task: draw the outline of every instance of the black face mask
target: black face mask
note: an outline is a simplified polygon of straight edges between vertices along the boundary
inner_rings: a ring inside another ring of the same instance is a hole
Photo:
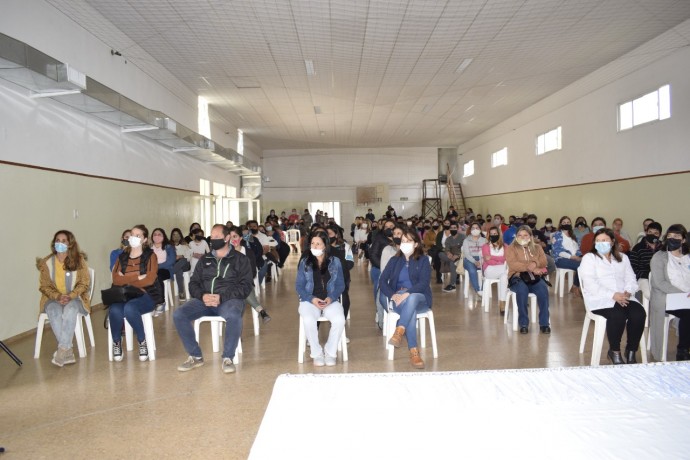
[[[440,225],[436,224],[431,227],[435,230],[436,230],[440,227],[438,226]]]
[[[572,231],[572,225],[568,224],[566,225],[562,225],[560,226],[560,230],[568,231]]]
[[[666,241],[667,250],[670,251],[674,251],[679,249],[682,245],[682,241],[681,239],[671,238],[667,238]]]
[[[195,235],[194,239],[197,241],[202,241],[204,239],[203,235]]]
[[[219,250],[223,248],[226,244],[226,241],[223,239],[211,239],[210,242],[210,248],[213,250]]]
[[[534,229],[536,227],[536,223],[534,222],[528,222],[528,224],[527,224],[530,228]]]
[[[401,238],[397,237],[393,237],[393,240],[394,244],[399,245],[401,244]]]
[[[652,234],[649,234],[645,236],[645,240],[649,243],[651,244],[655,244],[659,241],[657,236],[656,236]]]
[[[251,233],[254,235],[258,234],[258,228],[254,229],[256,228],[252,228],[251,230],[250,228]]]
[[[121,242],[122,246],[127,247],[129,246],[129,243],[127,239],[125,239],[121,240]]]
[[[457,235],[458,234],[458,230],[450,230],[450,234],[453,236]]]
[[[450,227],[450,225],[443,225],[444,230],[448,230]]]
[[[429,230],[431,227],[427,225],[427,226],[424,227],[425,230]]]
[[[391,238],[393,234],[393,230],[389,228],[385,229],[384,230],[384,234],[385,236]]]
[[[499,235],[490,235],[490,241],[493,243],[495,243],[499,241]]]

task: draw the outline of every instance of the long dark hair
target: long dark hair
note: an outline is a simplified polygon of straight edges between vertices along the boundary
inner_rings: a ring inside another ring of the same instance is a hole
[[[329,229],[334,232],[335,236],[335,237],[331,242],[331,244],[335,243],[336,245],[337,246],[342,245],[343,241],[343,235],[341,229],[338,225],[334,224],[332,224],[327,227],[327,231]]]
[[[55,233],[51,242],[51,252],[54,256],[58,254],[54,246],[57,236],[61,234],[65,235],[67,242],[67,254],[63,264],[65,271],[77,271],[85,258],[85,254],[81,252],[80,248],[73,233],[66,230],[60,230]]]
[[[311,266],[312,270],[319,269],[321,273],[326,273],[330,262],[330,252],[331,248],[330,239],[325,231],[319,231],[310,235],[308,245],[307,244],[308,249],[303,252],[301,257],[305,262],[305,272],[307,268]],[[324,251],[324,264],[319,268],[318,260],[312,253],[310,249],[311,245],[311,241],[316,237],[321,239],[325,246]]]
[[[160,231],[163,237],[163,240],[161,244],[161,249],[165,250],[165,249],[169,244],[170,246],[170,241],[164,229],[160,228],[155,228],[151,233],[151,247],[155,246],[154,245],[153,239],[153,235],[156,231]]]
[[[570,238],[574,240],[576,239],[574,235],[573,230],[574,228],[572,219],[569,218],[571,217],[566,216],[562,216],[559,220],[558,230],[562,232],[562,233],[566,233]],[[561,227],[561,222],[565,219],[567,219],[571,221],[570,228],[572,229],[568,230],[562,230]]]
[[[610,237],[612,243],[611,250],[611,254],[617,262],[621,262],[622,260],[619,249],[619,246],[614,233],[612,229],[607,228],[603,228],[594,233],[594,237],[593,246],[591,251],[596,257],[603,258],[601,254],[600,255],[596,249],[596,238],[598,235],[605,234]]]
[[[414,230],[407,227],[401,227],[403,232],[403,236],[417,244],[413,252],[409,257],[417,261],[420,257],[425,257],[423,249],[423,245],[418,233]],[[401,250],[399,248],[395,256],[401,257],[405,257]]]
[[[668,251],[667,246],[668,233],[676,233],[681,235],[681,240],[685,238],[685,243],[681,245],[681,253],[684,255],[690,253],[690,248],[688,243],[687,234],[687,229],[681,224],[674,224],[669,226],[664,236],[663,244],[661,249],[664,251]]]

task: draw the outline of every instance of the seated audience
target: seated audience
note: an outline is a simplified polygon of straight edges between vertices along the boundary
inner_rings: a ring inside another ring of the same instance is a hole
[[[441,273],[450,273],[450,282],[443,290],[443,292],[452,292],[456,290],[456,284],[457,280],[456,271],[456,265],[462,256],[462,246],[466,237],[464,233],[459,233],[457,223],[451,223],[449,231],[450,235],[445,240],[443,252],[439,253],[439,257],[441,264]]]
[[[483,294],[478,278],[478,272],[482,267],[482,248],[488,242],[481,234],[481,226],[476,222],[470,226],[470,236],[464,239],[462,246],[463,264],[465,271],[469,278],[472,287],[479,297]]]
[[[576,296],[581,296],[577,271],[579,267],[581,259],[581,253],[579,249],[579,245],[573,233],[570,217],[564,216],[559,220],[559,230],[552,235],[552,253],[555,260],[556,267],[573,270],[575,271],[573,286],[571,290]]]
[[[621,238],[627,242],[627,246],[628,250],[632,245],[632,240],[630,236],[623,230],[623,220],[620,218],[615,218],[612,224],[612,228],[617,239],[622,239]]]
[[[594,233],[601,228],[606,228],[606,220],[602,217],[595,217],[592,221],[592,232],[584,235],[580,243],[580,251],[582,255],[584,255],[592,251],[594,244]],[[620,252],[627,254],[630,250],[630,246],[628,241],[620,237],[616,236],[615,240]]]
[[[122,232],[121,237],[121,243],[119,248],[113,250],[110,254],[110,265],[109,269],[112,270],[119,256],[124,250],[128,245],[128,240],[131,233],[131,229],[127,229]]]
[[[197,229],[201,229],[201,225],[199,223],[195,222],[190,225],[189,232],[188,236],[185,237],[185,239],[188,244],[192,242],[195,238],[194,236],[196,228]]]
[[[191,270],[190,260],[192,257],[192,253],[186,240],[183,238],[181,230],[178,228],[174,228],[171,232],[171,242],[175,250],[175,262],[173,266],[173,272],[177,285],[177,291],[179,294],[179,300],[186,300],[186,295],[184,287],[184,278],[183,273]]]
[[[52,357],[52,363],[59,367],[77,362],[73,351],[73,339],[76,325],[79,320],[78,314],[87,315],[90,311],[90,302],[89,293],[91,280],[85,254],[81,252],[78,244],[73,234],[66,230],[61,230],[55,233],[50,250],[51,254],[41,259],[36,259],[36,265],[40,273],[39,288],[41,295],[39,306],[41,311],[47,314],[51,328],[57,340],[57,348]]]
[[[483,259],[482,270],[486,279],[499,279],[498,287],[499,309],[500,314],[504,316],[505,310],[506,293],[508,288],[507,269],[504,244],[498,227],[492,226],[488,231],[489,242],[482,247],[482,255]]]
[[[575,238],[579,245],[584,235],[591,233],[590,229],[585,218],[581,216],[576,218],[575,225],[572,232]]]
[[[648,225],[653,222],[654,222],[654,220],[650,218],[646,218],[643,222],[643,230],[639,233],[638,234],[636,238],[635,244],[639,243],[646,237]]]
[[[176,254],[174,246],[170,242],[165,231],[161,228],[155,228],[150,236],[152,241],[151,248],[157,256],[158,266],[157,281],[160,285],[161,292],[165,292],[163,282],[166,280],[171,279],[174,273],[174,265],[176,261]],[[155,307],[154,316],[158,316],[164,312],[165,308],[165,302]]]
[[[432,249],[436,243],[436,237],[438,233],[439,229],[439,225],[436,221],[432,223],[425,223],[423,239],[423,245],[425,253],[433,257],[432,253],[431,255]]]
[[[204,232],[199,228],[195,228],[193,231],[193,239],[188,243],[191,254],[190,266],[192,273],[194,272],[197,262],[207,254],[210,250],[209,246],[207,242],[204,237]]]
[[[654,254],[660,250],[662,246],[661,240],[662,228],[661,224],[652,221],[647,227],[647,234],[643,240],[635,245],[629,254],[629,259],[636,277],[642,295],[648,299],[650,298],[649,276],[651,260]]]
[[[582,278],[584,288],[583,293],[586,309],[607,319],[606,330],[609,346],[608,357],[614,365],[636,363],[636,354],[644,328],[646,314],[643,307],[633,297],[638,288],[634,273],[626,255],[620,253],[614,241],[614,233],[611,229],[603,228],[595,232],[595,245],[592,251],[583,257],[579,270]],[[624,329],[627,333],[627,342],[624,363],[621,353],[620,344]]]
[[[247,240],[243,239],[242,234],[242,230],[237,227],[228,227],[230,239],[229,243],[234,250],[246,256],[250,264],[252,280],[256,275],[257,269],[256,265],[255,252],[251,247]],[[266,311],[261,305],[257,297],[254,289],[252,289],[246,299],[246,303],[250,305],[260,316],[264,324],[270,322],[271,318]]]
[[[350,307],[349,287],[351,279],[350,272],[354,266],[354,259],[351,248],[348,243],[344,241],[341,228],[334,224],[327,227],[326,232],[331,242],[331,254],[340,260],[344,278],[345,287],[341,296],[344,316],[347,318]]]

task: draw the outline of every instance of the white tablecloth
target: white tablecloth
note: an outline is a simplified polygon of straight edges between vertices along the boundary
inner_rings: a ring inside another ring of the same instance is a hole
[[[250,454],[250,459],[352,459],[525,458],[561,458],[690,459],[690,364],[669,363],[644,365],[463,372],[312,375],[281,375],[277,379],[270,402]]]

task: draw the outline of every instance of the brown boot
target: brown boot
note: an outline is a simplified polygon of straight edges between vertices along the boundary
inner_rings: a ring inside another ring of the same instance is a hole
[[[413,367],[417,369],[423,369],[424,367],[424,363],[419,354],[419,352],[417,348],[411,348],[410,351],[410,362]]]
[[[499,311],[501,316],[504,316],[505,314],[505,308],[506,302],[504,301],[499,301]]]
[[[582,298],[582,296],[581,291],[579,287],[573,285],[570,291],[574,296]]]
[[[389,340],[388,343],[396,348],[401,346],[402,342],[402,339],[405,333],[405,327],[401,326],[397,326],[393,335]]]

